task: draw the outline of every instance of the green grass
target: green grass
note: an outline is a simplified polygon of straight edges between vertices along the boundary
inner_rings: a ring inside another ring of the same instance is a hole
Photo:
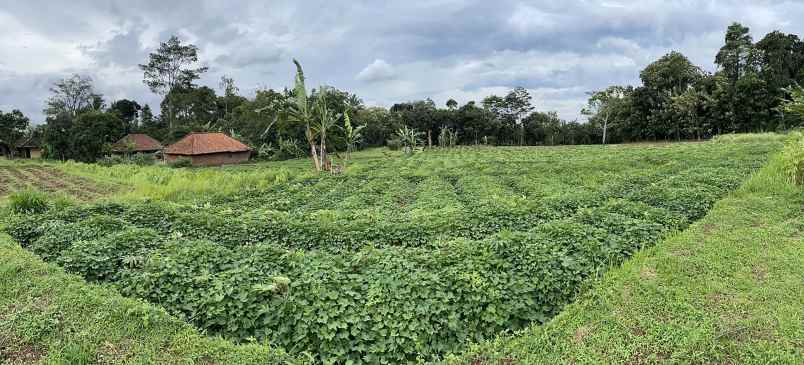
[[[408,157],[382,150],[360,151],[344,176],[312,175],[307,159],[199,169],[123,166],[109,168],[71,163],[50,166],[93,181],[130,187],[96,204],[63,205],[38,216],[0,216],[25,248],[103,285],[88,284],[39,259],[0,235],[0,358],[45,363],[116,362],[145,363],[266,363],[298,360],[262,344],[235,345],[225,340],[205,337],[177,317],[242,344],[254,341],[279,345],[293,353],[309,352],[315,361],[331,363],[405,363],[448,356],[448,364],[611,363],[795,363],[802,350],[801,310],[802,190],[789,182],[790,152],[778,156],[758,174],[753,174],[782,148],[781,137],[748,136],[708,143],[532,148],[464,148],[430,151]],[[163,308],[119,296],[118,292],[155,303]]]
[[[164,310],[137,300],[124,298],[112,289],[86,283],[77,276],[66,274],[58,267],[44,263],[37,257],[27,252],[5,235],[0,235],[0,364],[93,364],[97,363],[160,364],[281,364],[299,362],[281,351],[262,345],[234,345],[228,341],[203,336],[186,323],[168,315]]]
[[[472,347],[466,354],[448,358],[447,364],[619,364],[664,363],[775,364],[801,364],[804,357],[804,215],[804,189],[790,183],[783,172],[784,160],[776,158],[738,190],[716,204],[706,217],[689,228],[638,254],[621,267],[612,269],[587,292],[546,325],[534,326],[518,333]]]
[[[732,191],[782,147],[778,140],[752,142],[534,148],[463,148],[430,151],[405,157],[374,150],[358,154],[345,175],[310,175],[308,161],[301,160],[210,169],[116,166],[110,168],[68,163],[59,168],[88,175],[128,181],[134,191],[156,200],[121,200],[55,210],[35,217],[15,216],[8,232],[34,253],[88,279],[112,284],[124,295],[145,299],[213,334],[237,341],[266,341],[293,352],[306,351],[323,363],[400,363],[431,359],[466,348],[468,344],[550,319],[570,302],[586,280],[703,216],[715,201]],[[277,180],[277,171],[289,171]]]

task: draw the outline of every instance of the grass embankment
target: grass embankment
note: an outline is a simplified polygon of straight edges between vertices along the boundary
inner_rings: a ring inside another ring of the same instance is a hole
[[[802,162],[789,160],[799,155],[792,145],[738,190],[716,204],[704,219],[652,248],[640,252],[622,266],[611,270],[587,292],[546,325],[535,326],[516,334],[472,347],[467,353],[447,359],[447,364],[552,364],[631,363],[801,364],[804,357],[804,208],[804,188],[793,184],[791,170]],[[804,149],[801,140],[798,148]]]
[[[93,364],[97,363],[184,364],[279,364],[299,362],[279,350],[260,345],[235,345],[225,340],[206,337],[181,320],[171,317],[163,310],[134,299],[124,298],[113,290],[85,283],[80,277],[67,274],[54,265],[47,264],[23,249],[6,235],[0,235],[0,364]]]

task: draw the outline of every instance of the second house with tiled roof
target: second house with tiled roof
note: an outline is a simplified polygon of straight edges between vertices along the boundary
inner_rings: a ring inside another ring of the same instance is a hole
[[[146,153],[156,153],[162,150],[163,148],[162,144],[153,138],[145,134],[137,134],[133,133],[127,135],[114,144],[112,149],[114,153],[123,154]]]
[[[215,166],[227,164],[234,164],[247,161],[250,157],[251,153],[251,149],[247,146],[239,141],[223,133],[192,133],[164,149],[164,154],[166,162],[171,162],[183,157],[191,160],[193,166]]]

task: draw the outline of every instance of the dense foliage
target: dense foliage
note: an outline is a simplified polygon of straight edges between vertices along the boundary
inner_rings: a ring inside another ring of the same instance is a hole
[[[452,145],[549,145],[615,143],[640,141],[704,139],[728,133],[790,130],[803,125],[800,83],[804,83],[804,44],[797,35],[773,31],[754,43],[747,27],[735,23],[727,29],[723,46],[715,56],[716,73],[705,72],[681,53],[671,52],[645,67],[639,74],[641,85],[615,85],[589,93],[588,105],[581,110],[587,121],[564,121],[554,112],[539,110],[526,88],[516,87],[504,95],[490,95],[477,102],[469,101],[462,105],[450,98],[443,108],[430,99],[394,103],[390,108],[367,107],[357,95],[329,86],[322,86],[307,92],[302,74],[293,88],[257,90],[252,97],[240,95],[234,80],[223,75],[219,86],[221,94],[211,87],[194,84],[208,68],[199,66],[198,48],[173,36],[159,47],[142,67],[145,84],[162,97],[161,115],[155,115],[150,106],[126,99],[116,100],[108,107],[90,78],[75,75],[56,82],[46,106],[47,120],[41,131],[47,153],[51,158],[94,161],[104,155],[104,146],[131,132],[146,133],[168,145],[193,131],[220,131],[228,133],[248,144],[264,159],[282,159],[317,154],[316,166],[327,170],[326,151],[344,151],[373,146],[406,147],[397,134],[403,127],[419,133],[418,144],[429,147],[442,145],[439,138],[443,131],[450,130]],[[350,126],[362,129],[359,142],[344,128],[346,114],[350,117]],[[0,142],[7,138],[0,127]],[[93,113],[92,118],[81,118],[84,113]]]
[[[112,283],[122,293],[157,303],[205,330],[238,341],[267,341],[293,352],[307,351],[322,363],[397,363],[436,358],[475,342],[550,319],[574,298],[584,281],[621,262],[637,250],[703,216],[709,207],[765,161],[769,153],[779,148],[779,142],[742,142],[630,147],[466,149],[444,150],[397,159],[374,159],[355,164],[348,174],[337,176],[302,176],[269,186],[189,204],[146,201],[137,203],[108,203],[53,209],[35,216],[15,216],[5,230],[33,252],[91,280]]]

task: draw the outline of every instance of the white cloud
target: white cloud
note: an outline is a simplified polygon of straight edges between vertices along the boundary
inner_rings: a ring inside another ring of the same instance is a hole
[[[396,77],[396,72],[393,66],[381,59],[375,59],[372,63],[367,66],[357,74],[356,79],[360,81],[369,82],[373,82],[391,80]]]

